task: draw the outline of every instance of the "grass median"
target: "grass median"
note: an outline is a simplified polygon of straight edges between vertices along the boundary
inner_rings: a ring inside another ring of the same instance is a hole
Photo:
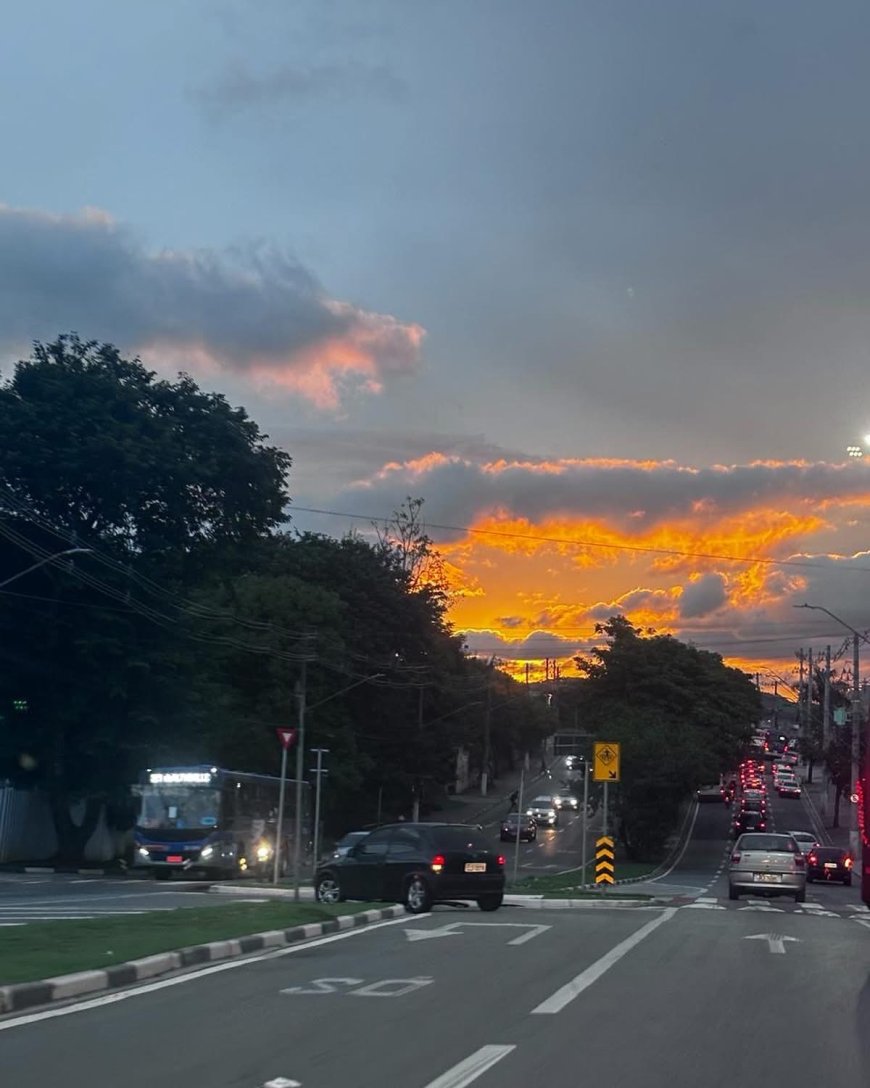
[[[102,918],[29,923],[21,926],[0,928],[0,985],[37,980],[84,970],[101,968],[150,955],[208,942],[231,939],[254,933],[316,922],[381,906],[375,903],[343,903],[335,906],[281,901],[262,903],[239,903],[149,912],[141,915],[122,915]]]
[[[583,884],[594,881],[594,862],[590,861],[587,866],[587,874],[585,879],[581,869],[564,873],[524,878],[508,889],[515,894],[542,894],[548,897],[561,898],[597,898],[604,894],[626,899],[651,899],[650,895],[630,892],[630,884],[625,890],[618,885],[610,888],[605,892],[599,890],[583,889]],[[639,862],[616,860],[616,878],[620,881],[638,878],[653,874],[656,866],[656,862]]]

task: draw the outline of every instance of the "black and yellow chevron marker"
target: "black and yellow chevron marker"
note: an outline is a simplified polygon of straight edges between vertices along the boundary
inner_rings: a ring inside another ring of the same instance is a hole
[[[614,839],[608,836],[602,836],[596,840],[595,865],[595,884],[615,884]]]

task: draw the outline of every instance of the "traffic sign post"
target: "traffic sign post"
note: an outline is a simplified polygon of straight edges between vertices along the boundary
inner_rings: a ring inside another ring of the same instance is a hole
[[[602,891],[606,886],[615,884],[614,841],[611,837],[605,835],[596,839],[596,848],[595,883],[602,885]]]
[[[295,740],[298,731],[294,728],[278,727],[275,732],[282,746],[282,751],[278,809],[273,862],[273,883],[277,885],[279,878],[280,861],[283,831],[283,821],[288,750]]]

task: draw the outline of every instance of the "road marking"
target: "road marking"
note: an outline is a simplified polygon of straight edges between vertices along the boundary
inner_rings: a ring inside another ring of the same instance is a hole
[[[302,1082],[282,1077],[276,1077],[264,1083],[263,1088],[302,1088]]]
[[[797,943],[801,939],[788,935],[766,934],[756,934],[743,937],[743,939],[750,940],[764,940],[768,942],[770,952],[776,954],[786,954],[785,942]]]
[[[725,910],[725,907],[714,902],[706,901],[696,901],[695,903],[687,904],[679,909],[695,909],[718,910]]]
[[[481,1048],[428,1084],[425,1088],[464,1088],[506,1056],[516,1048],[515,1044],[509,1045],[488,1045]]]
[[[407,916],[383,921],[323,937],[229,961],[208,966],[158,981],[107,994],[72,1005],[0,1020],[0,1031],[113,1004],[132,998],[190,982],[203,977],[248,966],[252,964],[302,952],[313,948],[358,936],[381,928],[408,923],[414,916]]]
[[[558,990],[549,998],[531,1010],[532,1014],[554,1014],[559,1012],[576,997],[595,982],[631,950],[648,936],[657,928],[676,914],[678,908],[666,908],[659,917],[647,923]]]
[[[768,912],[785,913],[785,911],[781,908],[765,905],[752,905],[738,908],[739,911],[744,912]]]
[[[457,921],[435,929],[408,929],[404,931],[408,940],[412,942],[448,936],[460,935],[460,928],[467,926],[493,928],[500,928],[525,929],[531,931],[507,942],[510,946],[523,944],[551,928],[551,925],[541,925],[517,923],[483,922]]]
[[[716,897],[705,897],[701,896],[696,899],[696,902],[701,903],[716,903],[717,901]]]

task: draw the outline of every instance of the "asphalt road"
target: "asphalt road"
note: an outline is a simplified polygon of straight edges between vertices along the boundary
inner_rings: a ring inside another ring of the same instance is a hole
[[[676,888],[669,905],[626,908],[592,906],[572,911],[504,909],[494,914],[440,907],[424,918],[407,918],[336,935],[253,959],[222,964],[64,1008],[0,1020],[0,1066],[18,1088],[63,1084],[64,1088],[152,1088],[292,1088],[386,1088],[516,1088],[592,1081],[622,1088],[677,1088],[786,1085],[792,1088],[849,1088],[870,1083],[870,913],[860,908],[854,889],[811,886],[808,904],[750,898],[729,904],[720,869],[727,847],[727,810],[717,805],[699,808],[693,837],[680,863],[656,888]],[[802,803],[774,800],[775,819],[798,829]]]
[[[22,874],[0,873],[0,926],[17,925],[35,921],[50,921],[68,918],[89,918],[122,914],[139,914],[147,911],[202,906],[206,903],[201,895],[191,893],[208,890],[204,882],[173,881],[169,883],[117,878],[79,877],[63,874]],[[218,901],[218,897],[209,897],[209,906]],[[251,888],[251,898],[256,898],[256,890]]]

